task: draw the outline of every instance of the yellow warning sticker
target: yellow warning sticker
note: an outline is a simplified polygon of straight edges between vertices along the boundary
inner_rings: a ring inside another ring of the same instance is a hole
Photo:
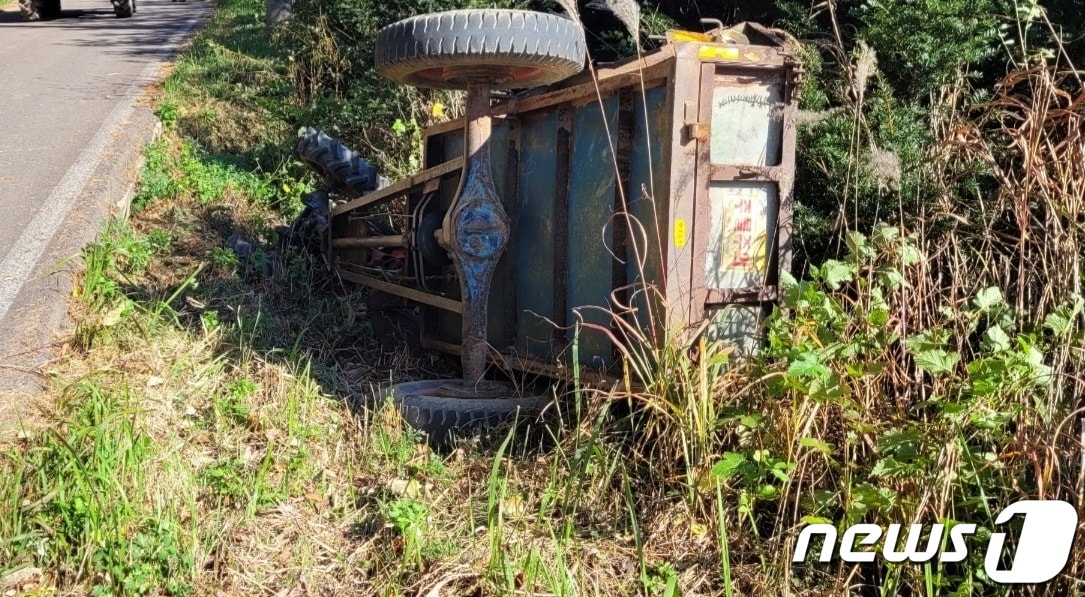
[[[699,55],[702,60],[726,60],[731,61],[738,60],[740,56],[738,47],[714,45],[702,45],[699,49]]]
[[[712,41],[712,37],[706,34],[681,30],[672,30],[667,32],[672,36],[672,41],[677,42],[708,42]]]
[[[674,242],[676,247],[681,248],[686,246],[687,242],[687,225],[686,220],[680,218],[675,220],[674,231]]]

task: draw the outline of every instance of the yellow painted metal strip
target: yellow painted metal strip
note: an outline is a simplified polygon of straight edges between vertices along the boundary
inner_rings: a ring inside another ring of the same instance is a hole
[[[699,49],[699,55],[702,60],[721,60],[734,61],[740,58],[739,48],[731,46],[709,45],[702,45]]]
[[[671,36],[674,42],[708,42],[712,41],[712,37],[707,34],[680,30],[672,30],[668,32]]]

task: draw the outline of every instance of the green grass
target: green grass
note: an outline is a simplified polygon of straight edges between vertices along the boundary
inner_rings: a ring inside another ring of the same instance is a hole
[[[129,394],[105,391],[90,379],[70,385],[57,407],[67,415],[53,428],[39,432],[21,446],[9,447],[3,455],[3,470],[14,479],[0,504],[0,531],[5,539],[0,545],[0,560],[8,571],[23,560],[49,569],[58,584],[83,585],[93,594],[146,594],[163,587],[171,594],[187,594],[194,567],[191,538],[196,531],[192,517],[181,518],[186,506],[192,507],[191,499],[164,507],[164,498],[148,469],[160,455],[150,437],[141,427],[140,407]]]

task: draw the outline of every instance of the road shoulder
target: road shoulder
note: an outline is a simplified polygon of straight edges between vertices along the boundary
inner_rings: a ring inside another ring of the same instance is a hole
[[[75,276],[81,266],[81,252],[85,245],[96,240],[111,217],[126,217],[144,159],[143,150],[160,133],[161,125],[146,99],[150,88],[173,56],[181,51],[193,33],[203,25],[211,11],[209,6],[185,30],[177,32],[181,39],[171,51],[164,48],[156,63],[150,63],[137,84],[133,85],[119,118],[105,123],[99,133],[105,140],[90,175],[70,198],[70,208],[37,260],[6,314],[0,317],[0,431],[30,420],[39,409],[35,402],[50,383],[44,368],[67,349],[74,327],[69,308]]]

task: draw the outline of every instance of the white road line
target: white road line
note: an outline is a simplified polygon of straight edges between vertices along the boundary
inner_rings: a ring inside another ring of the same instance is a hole
[[[69,214],[76,200],[101,162],[113,134],[127,120],[134,109],[134,101],[139,98],[144,87],[155,79],[166,60],[171,56],[178,45],[199,22],[205,13],[201,12],[171,35],[167,43],[157,51],[150,62],[127,88],[124,95],[84,150],[41,206],[38,212],[0,264],[0,322],[6,316],[49,243]]]

